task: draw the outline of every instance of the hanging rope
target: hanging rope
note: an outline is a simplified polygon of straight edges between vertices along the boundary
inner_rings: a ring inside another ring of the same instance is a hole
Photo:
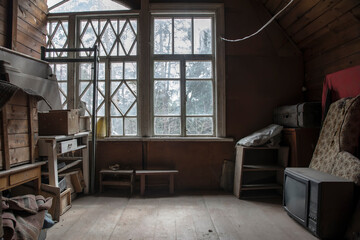
[[[252,34],[249,35],[239,39],[228,39],[221,37],[220,38],[225,41],[230,42],[237,42],[245,40],[250,38],[256,35],[262,31],[264,29],[280,14],[295,0],[290,0],[288,4],[285,6],[276,14],[264,25],[258,30]]]

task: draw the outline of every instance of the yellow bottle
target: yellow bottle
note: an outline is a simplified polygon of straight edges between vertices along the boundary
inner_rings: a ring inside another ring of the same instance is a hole
[[[96,135],[97,133],[97,138],[105,138],[106,136],[106,124],[105,117],[100,117],[98,121],[97,122],[97,128]]]

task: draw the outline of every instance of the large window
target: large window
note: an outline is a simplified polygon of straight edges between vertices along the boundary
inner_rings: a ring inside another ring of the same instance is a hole
[[[224,116],[223,95],[224,89],[223,68],[219,62],[219,48],[217,27],[219,23],[216,10],[217,6],[200,14],[200,9],[189,13],[183,10],[157,13],[151,12],[150,16],[151,22],[143,22],[141,26],[150,29],[148,38],[139,32],[139,13],[128,11],[122,15],[120,11],[99,14],[79,13],[63,13],[49,16],[48,24],[47,47],[52,48],[62,48],[75,47],[86,48],[97,45],[99,50],[99,59],[97,117],[106,119],[108,137],[130,136],[187,137],[213,137],[224,136]],[[63,108],[76,108],[80,105],[86,105],[86,115],[91,116],[93,107],[92,98],[93,92],[92,71],[93,67],[91,63],[67,63],[61,63],[52,64],[53,71],[57,76],[61,98]],[[53,53],[50,57],[67,59],[69,54],[59,53]],[[93,53],[81,52],[78,57],[89,57]],[[64,2],[63,8],[70,6]],[[150,54],[138,54],[145,51]],[[142,56],[149,56],[148,60]],[[68,1],[75,3],[79,1]]]
[[[157,16],[153,18],[153,47],[152,51],[153,65],[153,135],[195,136],[215,136],[214,126],[216,123],[214,97],[214,86],[215,82],[214,75],[215,58],[214,49],[214,19],[212,16],[196,15],[189,17],[189,13],[185,18],[176,14],[176,17],[166,16]]]

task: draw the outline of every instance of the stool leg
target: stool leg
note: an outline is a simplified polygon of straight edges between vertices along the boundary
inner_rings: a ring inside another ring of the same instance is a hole
[[[174,176],[175,175],[171,174],[169,176],[169,190],[170,194],[173,194],[174,192]]]
[[[100,172],[99,181],[100,179],[100,185],[99,183],[100,187],[100,193],[102,193],[102,175]]]
[[[144,197],[145,187],[145,175],[141,175],[140,182],[140,187],[141,193],[140,191],[142,197],[143,195]]]
[[[134,176],[135,175],[131,174],[130,185],[131,183],[130,188],[130,196],[132,196],[133,192],[133,188]]]

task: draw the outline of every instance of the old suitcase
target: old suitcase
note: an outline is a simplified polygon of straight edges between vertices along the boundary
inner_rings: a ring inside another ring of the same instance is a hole
[[[77,109],[70,109],[66,110],[51,110],[48,112],[43,112],[38,114],[39,122],[39,135],[43,136],[50,135],[70,135],[75,134],[79,132],[79,117]]]
[[[320,127],[321,123],[321,102],[306,102],[295,105],[278,107],[274,111],[274,123],[287,127]]]

